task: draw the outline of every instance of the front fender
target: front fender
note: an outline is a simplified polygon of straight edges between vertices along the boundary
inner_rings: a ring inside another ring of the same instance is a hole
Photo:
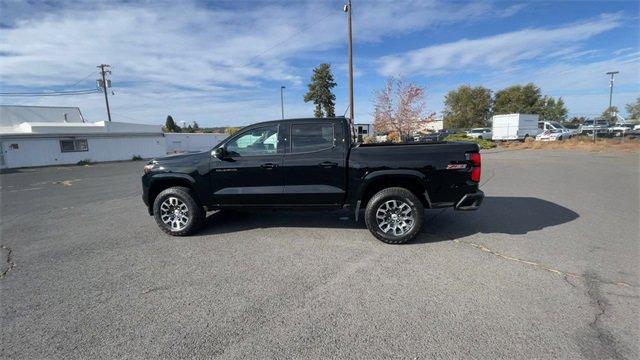
[[[145,175],[142,180],[143,184],[143,200],[147,207],[149,214],[153,215],[153,203],[157,195],[163,190],[169,187],[178,186],[183,186],[191,189],[195,191],[197,196],[199,195],[197,189],[197,181],[189,174],[165,172],[166,173],[157,173],[150,175]]]

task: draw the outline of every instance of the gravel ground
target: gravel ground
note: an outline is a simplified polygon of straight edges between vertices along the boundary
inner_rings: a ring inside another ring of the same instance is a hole
[[[143,162],[133,162],[21,170],[0,175],[2,276],[0,280],[1,357],[8,358],[210,358],[528,358],[638,359],[639,355],[639,159],[637,154],[497,150],[483,154],[483,189],[488,197],[479,211],[428,210],[425,230],[413,243],[400,246],[385,245],[371,236],[363,225],[343,218],[352,214],[279,211],[244,213],[211,214],[203,231],[194,237],[174,238],[164,235],[148,215],[140,197],[140,176]]]

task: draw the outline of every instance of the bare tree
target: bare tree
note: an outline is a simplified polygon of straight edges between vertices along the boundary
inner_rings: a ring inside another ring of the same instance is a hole
[[[374,116],[373,124],[375,132],[386,133],[397,133],[400,141],[405,140],[423,126],[433,114],[425,117],[425,110],[424,89],[412,83],[405,83],[402,79],[388,78],[385,87],[375,93]]]

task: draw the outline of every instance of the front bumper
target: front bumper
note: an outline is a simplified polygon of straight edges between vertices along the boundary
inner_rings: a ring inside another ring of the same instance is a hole
[[[481,204],[484,198],[484,193],[479,190],[477,192],[464,195],[454,206],[454,210],[461,211],[468,211],[477,210]]]
[[[142,180],[142,196],[141,196],[144,203],[145,204],[150,215],[153,215],[152,204],[150,204],[149,199],[149,188],[147,179],[143,175]]]

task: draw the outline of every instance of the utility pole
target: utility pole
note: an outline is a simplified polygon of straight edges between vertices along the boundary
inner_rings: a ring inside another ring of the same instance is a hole
[[[110,68],[110,65],[104,64],[102,64],[96,67],[100,68],[102,80],[102,86],[105,98],[106,106],[108,117],[108,121],[111,122],[111,117],[108,99],[108,95],[107,88],[108,88],[106,78],[106,73],[112,74],[110,70],[105,70],[105,68]]]
[[[351,0],[348,0],[347,4],[344,4],[343,11],[347,13],[348,17],[348,52],[349,74],[349,102],[350,118],[353,123],[354,119],[354,108],[353,85],[353,72],[352,49],[352,7]]]
[[[284,106],[283,95],[283,91],[286,87],[285,86],[281,86],[280,88],[281,100],[281,110],[282,118],[284,121]]]

